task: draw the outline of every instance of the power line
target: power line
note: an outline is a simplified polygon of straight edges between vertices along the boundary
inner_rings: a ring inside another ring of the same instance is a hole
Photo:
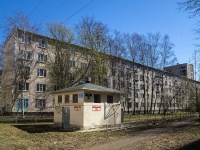
[[[43,1],[44,0],[42,0],[37,4],[39,5],[35,5],[37,6],[29,13],[28,17],[38,8]]]
[[[65,22],[66,22],[77,14],[89,5],[96,0],[91,0],[91,1],[77,11],[68,18],[67,18]]]
[[[57,7],[50,12],[47,16],[42,19],[43,20],[44,20],[50,16],[54,11],[55,13],[55,9],[56,10],[65,4],[68,0],[66,0]]]

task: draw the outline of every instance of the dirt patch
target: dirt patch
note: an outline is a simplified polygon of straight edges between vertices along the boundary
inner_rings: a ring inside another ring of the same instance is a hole
[[[182,148],[193,145],[198,145],[198,141],[200,138],[200,128],[198,122],[192,122],[186,121],[190,124],[185,125],[184,121],[179,122],[171,124],[171,127],[167,126],[158,128],[153,128],[149,129],[143,128],[136,128],[125,130],[110,131],[108,132],[104,131],[88,132],[78,132],[64,131],[50,124],[23,124],[19,125],[5,124],[0,124],[0,150],[5,148],[9,150],[19,149],[30,150],[50,150],[65,149],[69,150],[76,149],[96,149],[94,150],[102,149],[106,150],[107,149],[144,149],[142,150],[149,149],[175,149]]]

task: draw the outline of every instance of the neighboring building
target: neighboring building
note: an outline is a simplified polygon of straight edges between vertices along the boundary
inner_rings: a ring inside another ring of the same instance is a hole
[[[50,78],[47,63],[50,57],[54,57],[51,54],[51,43],[47,41],[53,40],[51,38],[29,32],[24,32],[16,27],[13,30],[5,42],[4,47],[4,60],[2,74],[2,99],[6,102],[3,104],[7,111],[37,113],[44,112],[48,113],[49,112],[53,113],[55,101],[52,93],[55,89],[56,85],[52,84],[49,79]],[[125,112],[132,113],[152,112],[160,111],[167,108],[171,111],[175,111],[186,108],[192,93],[192,88],[196,82],[199,86],[199,82],[192,80],[192,68],[186,67],[185,72],[182,68],[183,72],[188,76],[190,75],[186,72],[191,72],[190,76],[187,80],[178,75],[168,72],[149,67],[138,63],[134,63],[131,61],[114,57],[110,57],[109,64],[107,65],[108,71],[105,78],[101,79],[102,81],[101,86],[120,91],[121,97],[121,105]],[[73,68],[76,64],[80,64],[83,59],[77,59],[77,61],[69,62]],[[86,50],[77,46],[76,47],[85,52],[83,56],[87,55]],[[23,81],[20,80],[20,75],[24,77]],[[85,67],[83,63],[79,67]],[[23,86],[19,85],[23,82]],[[91,74],[93,84],[93,78]]]
[[[185,63],[183,64],[179,64],[171,66],[164,67],[164,71],[165,70],[171,73],[178,75],[188,77],[186,78],[194,80],[194,69],[192,64],[189,64]]]
[[[62,123],[63,127],[65,128],[69,128],[70,126],[74,126],[85,129],[91,128],[102,127],[106,125],[112,125],[121,124],[121,119],[122,119],[121,115],[120,96],[120,91],[114,90],[100,86],[95,85],[90,83],[84,83],[86,84],[81,84],[76,86],[67,88],[60,90],[54,92],[55,99],[54,120],[55,123]]]

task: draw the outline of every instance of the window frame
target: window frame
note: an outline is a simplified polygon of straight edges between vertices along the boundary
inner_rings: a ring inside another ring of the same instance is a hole
[[[19,85],[18,90],[21,91],[28,91],[29,89],[29,83],[25,82],[27,83],[24,83],[23,90],[21,84],[19,82],[19,84],[18,87]]]
[[[46,77],[46,69],[44,69],[38,68],[37,71],[37,76],[40,77]]]
[[[62,104],[62,95],[58,95],[58,104]]]
[[[31,52],[26,50],[20,50],[20,57],[21,59],[30,60],[31,58]]]
[[[101,103],[101,94],[94,94],[94,103]]]
[[[48,44],[48,41],[42,39],[38,39],[38,46],[42,48],[47,48]]]
[[[29,104],[28,101],[30,100],[26,98],[23,99],[19,98],[17,100],[17,107],[20,108],[22,107],[22,100],[24,100],[24,108],[28,108]]]
[[[113,95],[107,95],[107,103],[113,103],[113,99]],[[112,99],[109,98],[111,98],[112,96]]]
[[[46,99],[36,99],[35,102],[35,108],[45,108],[46,106]]]
[[[47,61],[47,55],[46,55],[42,53],[38,53],[38,56],[37,61],[40,62],[46,63]]]
[[[65,103],[69,103],[70,101],[70,96],[71,95],[67,94],[65,96]]]
[[[37,84],[37,87],[36,92],[45,92],[46,90],[46,84]],[[38,91],[38,89],[39,89],[39,90]],[[41,91],[41,89],[42,89],[42,90]]]
[[[73,94],[73,103],[78,103],[78,94]]]
[[[28,35],[26,35],[22,34],[21,37],[21,42],[25,44],[30,44],[31,42],[31,37]]]

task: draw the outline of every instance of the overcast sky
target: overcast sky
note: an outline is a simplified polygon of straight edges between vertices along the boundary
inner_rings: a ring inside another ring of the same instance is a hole
[[[184,0],[0,0],[0,27],[1,27],[4,22],[2,18],[5,15],[12,15],[16,11],[21,11],[28,15],[32,22],[43,25],[47,22],[52,21],[57,21],[61,22],[67,20],[68,26],[72,26],[80,20],[84,16],[93,16],[96,20],[100,21],[108,26],[111,30],[115,29],[124,33],[131,33],[146,34],[149,32],[155,33],[159,31],[161,35],[168,34],[171,40],[175,45],[174,50],[177,57],[179,63],[188,63],[192,55],[192,53],[195,48],[195,43],[197,43],[194,32],[196,20],[188,18],[188,14],[178,9],[177,2],[180,2]],[[2,34],[0,34],[0,43],[3,41]],[[0,33],[2,33],[2,27],[0,29]]]

